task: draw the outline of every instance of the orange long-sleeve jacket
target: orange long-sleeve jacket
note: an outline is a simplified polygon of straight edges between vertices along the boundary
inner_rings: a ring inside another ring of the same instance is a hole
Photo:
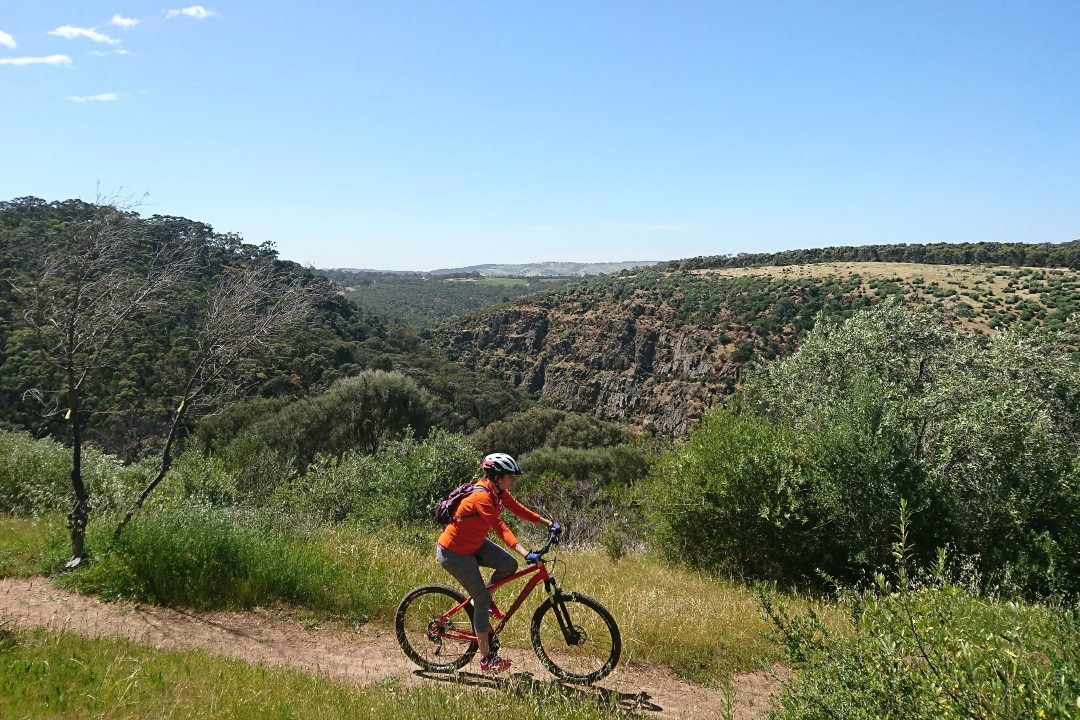
[[[462,500],[455,513],[455,519],[446,526],[438,540],[438,544],[447,550],[464,555],[474,554],[482,545],[489,531],[494,529],[508,548],[514,548],[519,540],[501,518],[501,510],[505,507],[522,519],[534,523],[540,522],[540,515],[520,504],[509,491],[503,492],[500,497],[492,481],[484,477],[475,484],[488,488],[489,492],[475,491]]]

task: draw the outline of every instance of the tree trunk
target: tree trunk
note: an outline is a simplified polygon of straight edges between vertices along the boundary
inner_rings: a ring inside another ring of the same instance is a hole
[[[68,391],[68,412],[72,426],[72,462],[70,475],[75,496],[75,502],[67,517],[72,544],[72,557],[65,567],[73,568],[80,564],[86,556],[85,539],[86,529],[91,509],[89,496],[81,475],[81,426],[78,411],[77,393],[73,390]]]
[[[174,416],[170,431],[164,447],[158,471],[153,479],[144,489],[120,522],[114,532],[113,541],[118,541],[124,529],[137,511],[142,507],[146,500],[165,476],[171,467],[171,449],[175,441],[187,407],[187,398],[185,397]]]

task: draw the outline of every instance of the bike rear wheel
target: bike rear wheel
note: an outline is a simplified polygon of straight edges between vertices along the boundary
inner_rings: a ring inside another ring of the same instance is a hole
[[[395,616],[395,630],[398,641],[405,654],[420,667],[433,672],[448,672],[462,668],[471,661],[477,650],[477,641],[446,637],[446,631],[473,634],[470,603],[445,620],[439,620],[451,608],[465,600],[465,596],[453,588],[440,585],[425,585],[410,591],[400,603]]]
[[[546,669],[564,681],[589,684],[604,678],[614,670],[621,653],[621,635],[613,616],[597,601],[585,595],[560,592],[554,599],[548,598],[536,611],[532,620],[530,638],[536,654]]]

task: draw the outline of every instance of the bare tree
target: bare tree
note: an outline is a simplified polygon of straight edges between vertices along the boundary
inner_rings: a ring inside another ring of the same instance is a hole
[[[184,241],[153,241],[142,233],[130,199],[99,196],[83,216],[46,231],[27,271],[7,279],[24,304],[24,321],[33,332],[43,360],[52,370],[53,380],[23,393],[41,403],[47,416],[61,416],[71,424],[72,460],[70,473],[75,499],[67,520],[72,542],[72,558],[67,567],[75,567],[86,556],[85,531],[91,510],[90,497],[82,477],[81,458],[85,413],[79,403],[88,379],[105,364],[108,351],[116,347],[135,318],[164,301],[164,291],[188,274],[195,256]]]
[[[172,450],[188,417],[220,403],[224,398],[240,394],[246,387],[254,364],[285,335],[300,326],[310,316],[317,288],[304,280],[301,273],[277,271],[271,261],[262,261],[239,270],[227,270],[208,300],[200,328],[193,340],[193,351],[162,453],[158,469],[116,528],[113,538],[119,538],[127,524],[167,474],[172,462]]]

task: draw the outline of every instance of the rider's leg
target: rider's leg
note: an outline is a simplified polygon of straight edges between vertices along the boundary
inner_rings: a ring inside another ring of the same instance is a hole
[[[489,625],[489,612],[491,597],[481,574],[477,558],[471,555],[464,555],[436,546],[436,561],[455,578],[472,598],[474,605],[473,624],[477,639],[481,657],[486,657],[490,650],[488,635]]]
[[[476,555],[480,566],[493,568],[494,570],[488,581],[489,586],[511,575],[518,570],[518,565],[513,556],[489,540],[485,540]],[[502,619],[503,615],[501,610],[497,610],[493,599],[491,605],[491,615],[497,619]]]
[[[510,576],[518,570],[518,563],[514,557],[490,540],[486,540],[476,554],[479,566],[495,569],[488,581],[489,585]]]

